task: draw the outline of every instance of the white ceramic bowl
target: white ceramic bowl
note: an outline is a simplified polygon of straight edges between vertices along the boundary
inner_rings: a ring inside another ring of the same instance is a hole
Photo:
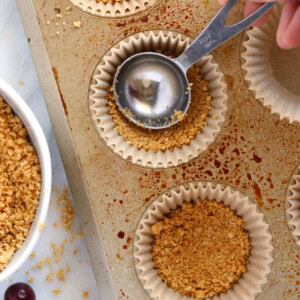
[[[15,114],[19,116],[27,130],[31,141],[37,152],[40,161],[42,184],[39,202],[34,221],[32,224],[29,234],[21,247],[13,256],[11,260],[4,270],[0,274],[0,282],[13,274],[22,265],[32,252],[40,235],[40,230],[39,226],[40,222],[44,223],[46,218],[50,200],[51,188],[51,179],[52,175],[50,154],[47,142],[43,132],[36,118],[26,103],[16,92],[13,88],[0,78],[0,94],[8,105],[12,108]]]

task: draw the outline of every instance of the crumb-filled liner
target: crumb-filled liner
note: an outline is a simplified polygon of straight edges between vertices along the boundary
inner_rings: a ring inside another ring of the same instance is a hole
[[[67,0],[76,7],[83,11],[91,14],[97,16],[109,18],[114,18],[130,16],[136,14],[156,5],[160,0],[120,0],[122,1],[114,0],[110,1],[82,0]]]
[[[292,231],[292,233],[295,239],[298,246],[300,247],[300,166],[298,166],[291,180],[287,193],[287,211],[288,223]]]
[[[174,54],[179,54],[191,43],[191,39],[182,34],[170,31],[149,31],[130,36],[116,45],[107,53],[103,56],[95,70],[91,82],[89,94],[89,103],[90,115],[95,128],[101,138],[110,149],[120,157],[133,163],[140,166],[154,168],[164,168],[178,166],[186,163],[194,159],[208,148],[209,145],[213,142],[220,131],[225,120],[227,109],[227,102],[226,85],[223,74],[210,54],[202,58],[197,64],[201,69],[204,79],[208,81],[208,85],[212,99],[211,102],[212,109],[209,113],[205,121],[207,124],[202,130],[201,134],[196,135],[189,145],[184,145],[180,148],[176,147],[172,150],[160,151],[155,152],[151,150],[139,149],[135,146],[131,146],[122,136],[118,134],[112,119],[107,110],[107,90],[112,84],[117,67],[127,58],[136,53],[140,52],[160,50],[174,52]]]
[[[270,111],[281,119],[287,120],[291,123],[299,124],[300,120],[300,88],[299,84],[300,68],[300,48],[289,50],[284,50],[279,48],[276,43],[276,32],[279,22],[281,9],[280,5],[276,5],[273,9],[272,14],[267,23],[260,27],[256,27],[246,32],[247,40],[242,44],[245,50],[242,55],[244,61],[242,66],[245,72],[245,78],[249,85],[249,88],[253,93],[256,99],[264,105]]]
[[[164,283],[155,270],[151,252],[153,240],[151,230],[151,226],[161,220],[172,210],[182,206],[182,202],[194,202],[200,199],[213,201],[222,202],[236,212],[246,223],[246,229],[250,235],[252,249],[251,249],[247,271],[231,289],[212,298],[216,300],[242,299],[243,300],[254,299],[262,290],[268,279],[271,270],[273,246],[272,245],[272,237],[269,231],[269,226],[266,222],[262,213],[258,211],[256,206],[248,197],[233,189],[220,184],[204,182],[198,182],[189,184],[182,186],[178,186],[162,195],[153,202],[147,209],[141,218],[137,227],[134,239],[133,258],[137,276],[141,284],[148,295],[151,299],[160,300],[180,300],[195,299],[190,297],[182,296]]]

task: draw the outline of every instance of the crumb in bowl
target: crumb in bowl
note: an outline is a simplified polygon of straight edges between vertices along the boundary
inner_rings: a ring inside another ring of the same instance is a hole
[[[41,176],[39,160],[35,150],[28,138],[27,131],[19,117],[14,114],[8,104],[6,104],[4,100],[0,95],[0,272],[4,269],[11,259],[13,255],[22,245],[29,232],[32,223],[34,219],[40,196],[41,182]]]
[[[141,126],[137,126],[127,119],[119,109],[115,100],[114,92],[112,86],[107,91],[106,97],[107,101],[108,112],[111,116],[118,134],[124,137],[124,138],[131,146],[135,146],[139,149],[151,150],[155,152],[160,151],[172,150],[176,147],[180,148],[184,145],[189,145],[196,135],[201,133],[202,129],[207,125],[205,121],[206,120],[211,109],[212,109],[210,92],[208,86],[208,81],[204,80],[201,70],[198,66],[193,66],[188,70],[187,75],[188,79],[191,84],[190,87],[192,92],[190,106],[185,116],[184,117],[180,111],[174,111],[174,118],[178,117],[180,122],[166,129],[154,130],[143,128]]]
[[[189,203],[185,202],[182,207],[172,211],[162,220],[152,225],[151,229],[153,238],[152,253],[154,266],[158,274],[167,285],[177,291],[183,296],[189,296],[199,299],[203,299],[213,297],[222,292],[226,292],[246,272],[251,248],[249,234],[245,229],[246,223],[229,208],[215,201],[203,200],[199,200],[195,203]]]

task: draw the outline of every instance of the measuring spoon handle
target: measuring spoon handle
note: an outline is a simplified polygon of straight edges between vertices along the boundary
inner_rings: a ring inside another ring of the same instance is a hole
[[[225,26],[225,22],[226,18],[230,11],[239,0],[229,0],[208,25],[195,40],[179,57],[174,60],[179,65],[186,71],[193,65],[203,56],[210,52],[226,41],[233,37],[245,29],[263,15],[277,3],[275,2],[268,2],[266,3],[249,16],[243,20],[233,25]]]

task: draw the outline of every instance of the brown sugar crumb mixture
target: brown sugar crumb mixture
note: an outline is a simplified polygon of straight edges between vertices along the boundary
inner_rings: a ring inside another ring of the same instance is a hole
[[[202,299],[214,296],[222,292],[226,292],[247,270],[247,266],[251,247],[249,235],[245,229],[246,223],[229,208],[224,206],[224,204],[206,200],[199,200],[195,203],[184,203],[182,207],[173,211],[161,221],[152,226],[153,244],[152,252],[154,265],[159,275],[167,285],[177,291],[182,295],[191,296],[197,299]]]
[[[159,151],[172,150],[176,147],[180,148],[184,145],[188,145],[196,136],[196,135],[201,133],[202,128],[207,125],[205,121],[209,113],[212,108],[210,104],[211,100],[210,92],[208,86],[208,82],[204,80],[199,67],[193,66],[188,70],[187,75],[188,79],[191,84],[191,92],[192,92],[190,105],[186,116],[178,119],[181,121],[167,129],[154,130],[143,128],[134,124],[125,117],[120,111],[115,100],[113,88],[111,87],[107,90],[108,112],[112,117],[116,129],[119,135],[123,136],[126,141],[132,146],[136,146],[139,150],[142,148],[146,150]],[[175,116],[180,116],[180,112],[175,112]]]
[[[0,96],[0,272],[4,269],[11,259],[13,255],[22,245],[29,232],[30,228],[35,216],[35,212],[38,204],[41,186],[41,178],[39,161],[35,150],[29,141],[26,129],[25,129],[21,120],[14,114],[9,106],[4,101]]]

